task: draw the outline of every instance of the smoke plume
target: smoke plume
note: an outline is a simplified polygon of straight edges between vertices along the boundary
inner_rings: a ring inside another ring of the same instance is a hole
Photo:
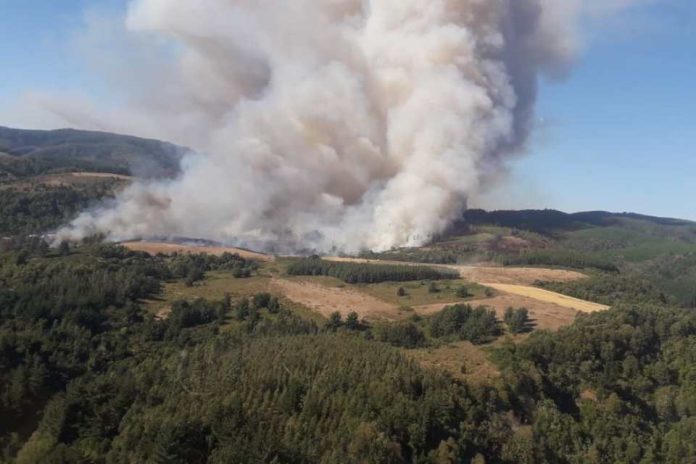
[[[128,107],[102,126],[154,136],[191,146],[197,153],[185,159],[181,176],[173,181],[138,182],[124,191],[113,204],[82,214],[58,235],[76,239],[99,231],[114,239],[148,236],[191,236],[256,246],[351,251],[367,248],[377,250],[422,244],[459,216],[468,198],[504,168],[506,159],[523,150],[532,126],[539,75],[559,76],[566,72],[578,46],[574,29],[581,3],[563,0],[177,0],[137,0],[130,3],[125,22],[126,42],[119,51],[129,72],[113,72],[114,80],[125,85]]]

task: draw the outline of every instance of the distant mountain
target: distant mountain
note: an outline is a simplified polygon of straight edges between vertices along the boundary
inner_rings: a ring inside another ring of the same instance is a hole
[[[509,210],[493,211],[488,211],[473,209],[465,212],[458,226],[467,225],[492,225],[531,231],[544,234],[564,231],[564,232],[592,227],[605,227],[623,225],[627,222],[641,222],[658,226],[696,226],[696,222],[680,219],[656,217],[632,213],[614,213],[602,211],[596,211],[573,213],[565,213],[560,211],[547,209],[543,210],[525,210],[513,211]]]
[[[57,170],[81,170],[111,172],[122,174],[130,174],[142,177],[169,177],[177,174],[181,159],[188,149],[161,141],[109,133],[68,129],[47,131],[39,130],[25,130],[0,127],[0,152],[11,156],[3,156],[1,168],[10,166],[22,173],[22,169],[28,169],[28,174],[41,174]]]

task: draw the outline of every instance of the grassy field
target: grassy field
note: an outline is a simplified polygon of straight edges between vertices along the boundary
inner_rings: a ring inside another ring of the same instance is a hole
[[[446,280],[435,282],[438,292],[429,292],[430,283],[425,281],[403,283],[391,282],[387,282],[378,284],[362,285],[354,286],[359,290],[385,301],[400,306],[416,306],[433,304],[438,303],[452,303],[483,298],[486,296],[486,288],[480,285],[465,281],[461,280]],[[471,296],[466,297],[459,297],[456,293],[458,289],[464,286]],[[398,288],[402,288],[406,291],[406,296],[397,296]]]

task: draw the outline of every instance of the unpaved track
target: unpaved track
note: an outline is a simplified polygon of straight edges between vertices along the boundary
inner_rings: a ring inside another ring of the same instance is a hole
[[[539,288],[519,285],[502,284],[492,283],[482,283],[482,285],[507,293],[548,303],[586,313],[590,313],[607,310],[609,306],[583,300],[571,297]]]
[[[142,251],[152,255],[160,253],[165,254],[171,254],[175,253],[184,254],[207,254],[219,256],[225,253],[237,254],[246,259],[269,262],[275,259],[273,256],[247,250],[231,247],[191,246],[171,243],[157,242],[138,241],[136,242],[125,242],[121,244],[127,248],[134,251]]]
[[[349,288],[330,287],[306,281],[282,279],[273,279],[271,283],[271,290],[278,290],[289,299],[313,310],[326,317],[337,311],[344,317],[353,310],[362,318],[373,320],[397,320],[403,317],[397,306],[390,304],[365,293]]]

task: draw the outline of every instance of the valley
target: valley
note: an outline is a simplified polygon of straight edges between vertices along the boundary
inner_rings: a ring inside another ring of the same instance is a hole
[[[451,228],[425,246],[339,257],[276,256],[199,239],[140,239],[114,245],[98,235],[78,242],[49,243],[43,239],[84,210],[108,201],[135,180],[117,158],[112,170],[91,162],[23,160],[0,158],[13,173],[0,178],[0,455],[0,462],[105,462],[159,462],[204,462],[199,456],[216,456],[217,462],[263,462],[269,448],[277,462],[346,462],[357,462],[368,453],[377,453],[372,462],[458,462],[446,459],[494,463],[593,462],[599,452],[614,462],[633,462],[638,454],[653,462],[689,462],[695,391],[691,376],[696,320],[696,225],[690,221],[598,212],[567,214],[555,211],[466,211]]]

